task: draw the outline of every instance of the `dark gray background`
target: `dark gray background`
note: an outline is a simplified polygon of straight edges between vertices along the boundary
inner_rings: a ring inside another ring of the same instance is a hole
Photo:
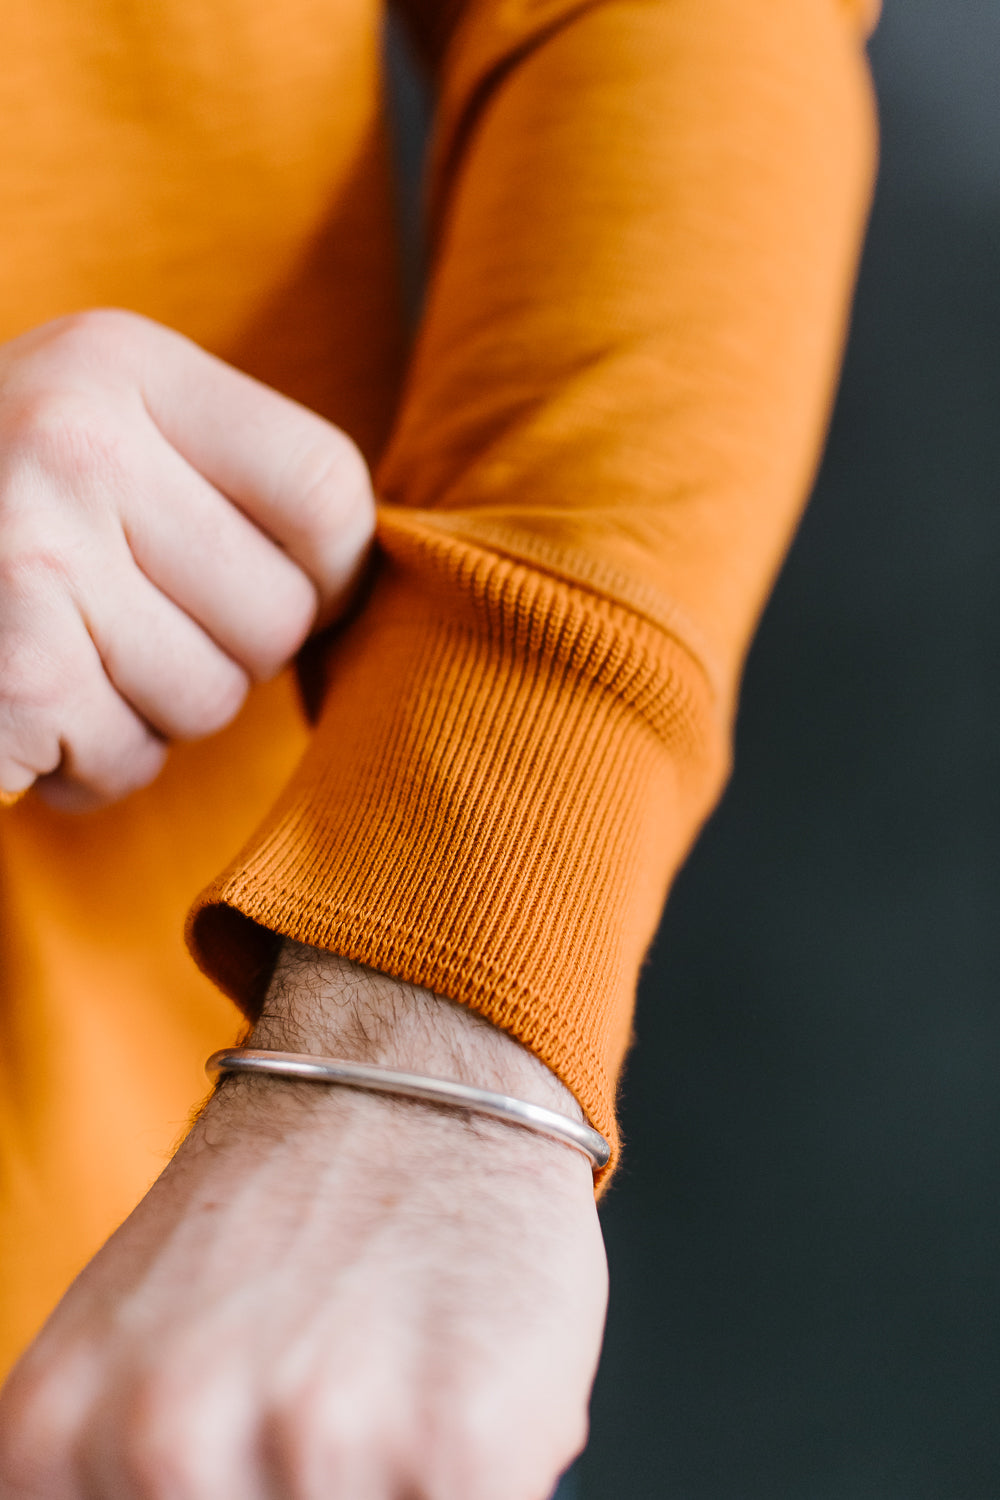
[[[883,163],[840,400],[820,483],[751,655],[738,729],[736,777],[674,891],[639,997],[638,1038],[623,1094],[628,1161],[603,1213],[614,1281],[606,1350],[594,1397],[592,1439],[580,1471],[581,1500],[994,1500],[1000,1496],[1000,1032],[997,850],[1000,828],[1000,5],[994,0],[890,0],[871,50],[882,111]]]
[[[1000,2],[991,0],[889,0],[871,50],[883,117],[883,165],[841,395],[818,488],[753,650],[744,690],[734,781],[676,887],[640,989],[637,1046],[624,1083],[625,1164],[603,1214],[614,1280],[606,1348],[594,1396],[592,1440],[575,1476],[581,1500],[991,1500],[1000,1498],[1000,1086],[998,886],[1000,719]],[[401,157],[411,183],[418,155],[417,96],[393,63],[402,110]]]

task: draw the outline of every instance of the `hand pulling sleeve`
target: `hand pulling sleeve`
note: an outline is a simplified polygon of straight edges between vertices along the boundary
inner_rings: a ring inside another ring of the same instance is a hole
[[[736,687],[748,640],[811,482],[830,407],[873,174],[876,131],[863,45],[873,6],[817,0],[478,0],[450,10],[413,0],[411,20],[437,73],[439,104],[431,166],[432,271],[428,300],[393,435],[375,478],[381,503],[378,570],[366,606],[332,644],[312,747],[264,825],[193,909],[189,936],[201,965],[251,1013],[281,933],[466,1003],[527,1045],[574,1090],[592,1124],[615,1141],[614,1084],[629,1040],[635,980],[672,876],[725,781]]]

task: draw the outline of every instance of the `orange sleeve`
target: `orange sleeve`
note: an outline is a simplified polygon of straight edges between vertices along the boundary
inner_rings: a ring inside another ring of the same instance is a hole
[[[393,436],[376,475],[381,504],[379,568],[366,607],[332,646],[312,747],[266,823],[191,913],[190,938],[201,965],[251,1013],[282,933],[465,1002],[529,1046],[572,1088],[595,1127],[614,1139],[614,1084],[628,1042],[635,980],[671,878],[727,776],[734,699],[746,645],[813,477],[835,381],[875,160],[875,120],[862,44],[872,4],[809,0],[475,0],[453,12],[415,0],[415,18],[438,71],[440,96],[432,163],[433,259],[429,298]]]

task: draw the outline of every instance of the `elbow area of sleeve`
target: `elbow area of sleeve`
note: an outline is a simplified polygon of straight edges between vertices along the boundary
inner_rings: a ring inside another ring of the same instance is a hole
[[[620,605],[398,512],[382,519],[383,563],[371,599],[330,653],[325,700],[310,749],[272,813],[229,869],[200,897],[190,916],[189,938],[198,963],[252,1016],[282,934],[465,1003],[532,1049],[575,1093],[591,1123],[618,1146],[614,1110],[615,1080],[629,1040],[637,971],[656,926],[669,880],[716,796],[728,766],[727,737],[705,673],[683,643]]]

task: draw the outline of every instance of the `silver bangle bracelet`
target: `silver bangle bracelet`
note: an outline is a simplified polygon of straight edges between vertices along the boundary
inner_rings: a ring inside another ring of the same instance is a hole
[[[610,1145],[599,1132],[547,1108],[458,1082],[349,1061],[316,1057],[312,1055],[246,1048],[230,1048],[215,1052],[205,1063],[206,1073],[214,1083],[221,1075],[236,1072],[261,1072],[288,1078],[328,1083],[404,1096],[480,1113],[521,1126],[568,1145],[587,1155],[595,1172],[606,1166],[610,1158]]]

